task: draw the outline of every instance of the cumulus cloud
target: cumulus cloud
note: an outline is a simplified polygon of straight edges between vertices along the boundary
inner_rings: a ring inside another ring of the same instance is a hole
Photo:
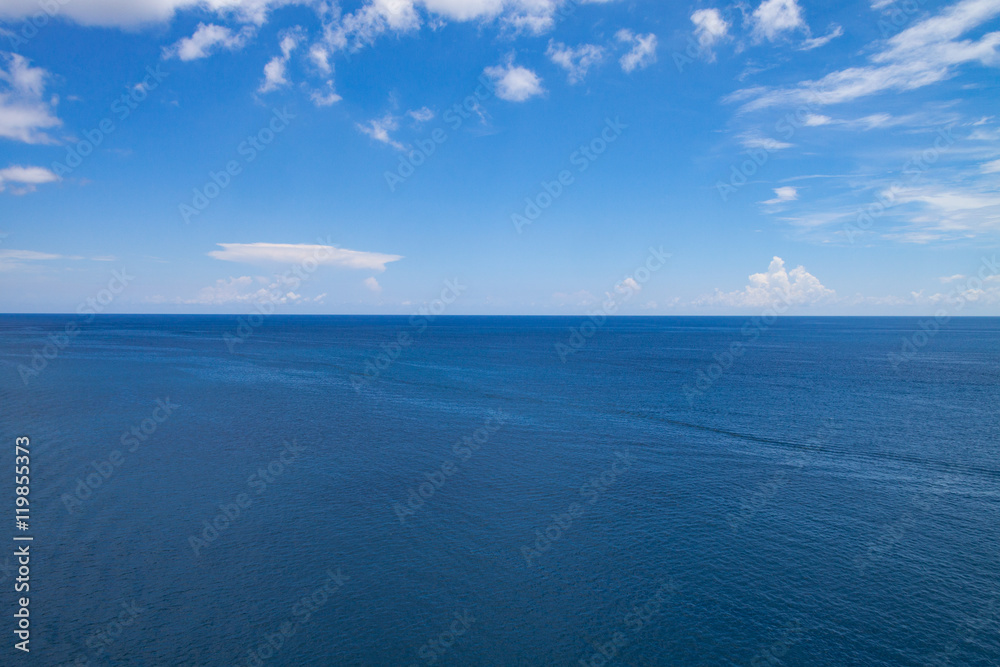
[[[715,44],[722,40],[727,36],[730,25],[724,19],[718,9],[711,8],[698,10],[692,13],[690,18],[695,27],[694,33],[697,39],[702,53],[707,55],[710,62],[714,60],[715,56],[712,50]]]
[[[575,48],[569,47],[562,43],[550,40],[546,54],[552,62],[566,70],[568,81],[572,84],[578,83],[584,79],[592,66],[601,62],[604,56],[604,49],[600,46],[589,44],[583,44]]]
[[[405,146],[391,137],[390,132],[398,129],[398,119],[390,113],[380,118],[371,120],[364,124],[356,124],[356,127],[364,134],[375,140],[400,150],[405,150]]]
[[[368,0],[359,9],[343,15],[337,14],[328,25],[325,42],[334,49],[358,49],[373,42],[385,32],[405,33],[418,29],[423,21],[418,6],[427,13],[427,22],[434,26],[450,21],[462,22],[473,21],[489,22],[498,21],[503,28],[516,33],[522,32],[538,35],[553,29],[558,11],[576,4],[602,3],[610,0]]]
[[[375,294],[380,294],[382,291],[382,287],[378,281],[375,277],[370,277],[364,280],[365,287]]]
[[[10,183],[10,193],[19,195],[35,191],[37,185],[56,181],[60,178],[51,171],[43,167],[31,166],[27,167],[14,165],[0,170],[0,192],[5,191]]]
[[[428,122],[434,118],[434,112],[427,107],[421,107],[423,108],[408,111],[407,114],[409,116],[418,123]]]
[[[335,92],[333,79],[328,79],[322,88],[310,91],[310,98],[314,105],[318,107],[330,106],[342,100],[341,96]]]
[[[209,256],[219,260],[252,264],[271,264],[304,265],[313,263],[353,269],[367,269],[381,272],[386,269],[386,264],[402,259],[403,256],[344,249],[329,245],[256,243],[244,244],[240,243],[219,243],[222,249],[209,252]]]
[[[308,56],[310,60],[319,72],[324,75],[328,75],[332,72],[333,68],[329,61],[330,53],[326,47],[318,43],[312,45],[309,50]]]
[[[264,78],[258,89],[258,93],[268,93],[289,84],[286,75],[286,67],[292,53],[297,47],[301,39],[300,29],[297,27],[285,33],[281,39],[280,44],[282,55],[273,57],[264,67]]]
[[[637,35],[626,29],[621,29],[616,34],[616,39],[631,49],[619,59],[623,71],[629,73],[637,69],[643,69],[656,61],[657,38],[655,34]]]
[[[240,49],[253,34],[253,29],[246,28],[237,33],[233,33],[229,28],[214,24],[199,23],[191,37],[183,38],[171,46],[163,49],[163,58],[168,59],[175,57],[183,61],[189,61],[207,57],[213,52],[221,49],[228,50]]]
[[[796,0],[764,0],[752,14],[754,36],[759,40],[765,39],[773,41],[779,38],[782,34],[790,31],[807,29],[802,15],[802,11]]]
[[[55,98],[46,99],[44,90],[48,72],[40,67],[32,67],[27,59],[18,54],[10,53],[0,63],[0,137],[33,144],[38,143],[53,143],[52,139],[43,131],[60,125],[61,121],[53,115],[53,108],[57,102]]]
[[[302,279],[279,275],[270,278],[259,276],[255,277],[245,276],[220,279],[210,286],[202,288],[194,298],[179,298],[166,300],[161,298],[150,299],[154,302],[168,301],[183,304],[215,305],[236,304],[263,304],[267,303],[279,305],[320,302],[325,294],[309,298],[293,291],[299,288]]]
[[[616,286],[616,290],[620,293],[628,292],[629,293],[636,293],[642,290],[642,287],[633,277],[629,276]]]
[[[796,305],[812,305],[833,301],[836,297],[835,291],[826,287],[813,275],[807,272],[802,265],[788,272],[781,257],[774,256],[766,272],[749,275],[749,283],[743,290],[726,292],[716,289],[713,294],[704,296],[694,301],[695,305],[721,305],[735,307],[767,308],[781,304]]]
[[[762,204],[767,205],[776,205],[799,199],[798,198],[797,187],[787,186],[774,188],[775,198],[763,201]]]
[[[541,79],[532,71],[524,67],[514,65],[512,57],[506,64],[486,68],[483,73],[493,81],[497,97],[512,102],[522,102],[546,92],[541,84]]]
[[[729,96],[729,101],[743,101],[743,111],[749,111],[777,106],[802,104],[823,105],[851,102],[860,98],[890,91],[914,90],[951,78],[959,65],[976,62],[986,66],[1000,66],[1000,32],[991,32],[965,40],[958,39],[1000,14],[1000,4],[994,0],[964,0],[918,22],[879,44],[879,49],[870,57],[867,65],[835,71],[817,80],[807,80],[788,87],[759,87],[741,90]],[[786,0],[767,0],[773,3]]]

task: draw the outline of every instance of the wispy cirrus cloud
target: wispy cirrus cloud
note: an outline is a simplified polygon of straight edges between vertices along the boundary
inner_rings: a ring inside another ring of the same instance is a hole
[[[372,119],[365,123],[357,123],[356,126],[358,130],[372,139],[390,146],[399,150],[405,150],[406,146],[392,138],[389,133],[399,128],[399,119],[391,113],[388,113],[380,118]]]
[[[1000,32],[989,32],[977,38],[959,40],[961,36],[1000,14],[1000,4],[995,0],[963,0],[904,30],[881,44],[881,48],[869,58],[868,64],[835,71],[817,80],[807,80],[788,87],[758,87],[736,91],[726,100],[743,103],[742,111],[751,111],[777,106],[808,104],[816,106],[851,102],[860,98],[890,91],[911,90],[923,87],[951,78],[959,65],[976,62],[986,66],[1000,66]]]

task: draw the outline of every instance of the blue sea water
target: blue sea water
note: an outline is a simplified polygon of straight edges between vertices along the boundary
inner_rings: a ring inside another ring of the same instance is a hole
[[[208,665],[999,665],[1000,643],[1000,318],[961,318],[934,327],[917,318],[613,318],[598,324],[580,318],[450,317],[431,322],[389,317],[270,317],[241,326],[236,317],[0,315],[0,423],[4,466],[13,467],[15,436],[31,436],[31,664]],[[12,546],[0,551],[2,605],[14,609]],[[13,474],[3,473],[0,492],[13,516]],[[14,664],[10,614],[3,664]]]

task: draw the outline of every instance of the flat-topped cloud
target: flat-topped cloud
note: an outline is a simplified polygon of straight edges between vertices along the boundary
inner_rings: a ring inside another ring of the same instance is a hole
[[[384,271],[387,263],[398,261],[404,257],[397,255],[351,250],[328,245],[314,244],[238,243],[220,243],[221,250],[210,251],[208,255],[219,260],[252,264],[270,264],[277,263],[293,265],[314,262],[318,265],[327,265],[353,269]]]

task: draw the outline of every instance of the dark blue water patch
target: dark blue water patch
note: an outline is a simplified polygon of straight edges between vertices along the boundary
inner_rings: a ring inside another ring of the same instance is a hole
[[[32,437],[33,657],[41,663],[236,665],[587,664],[677,665],[816,664],[837,665],[1000,664],[999,494],[1000,318],[955,318],[900,364],[893,356],[922,329],[920,318],[781,318],[748,337],[745,318],[610,318],[565,354],[584,318],[441,317],[424,327],[407,317],[268,317],[242,333],[237,316],[0,316],[0,424],[12,461],[14,436]]]

